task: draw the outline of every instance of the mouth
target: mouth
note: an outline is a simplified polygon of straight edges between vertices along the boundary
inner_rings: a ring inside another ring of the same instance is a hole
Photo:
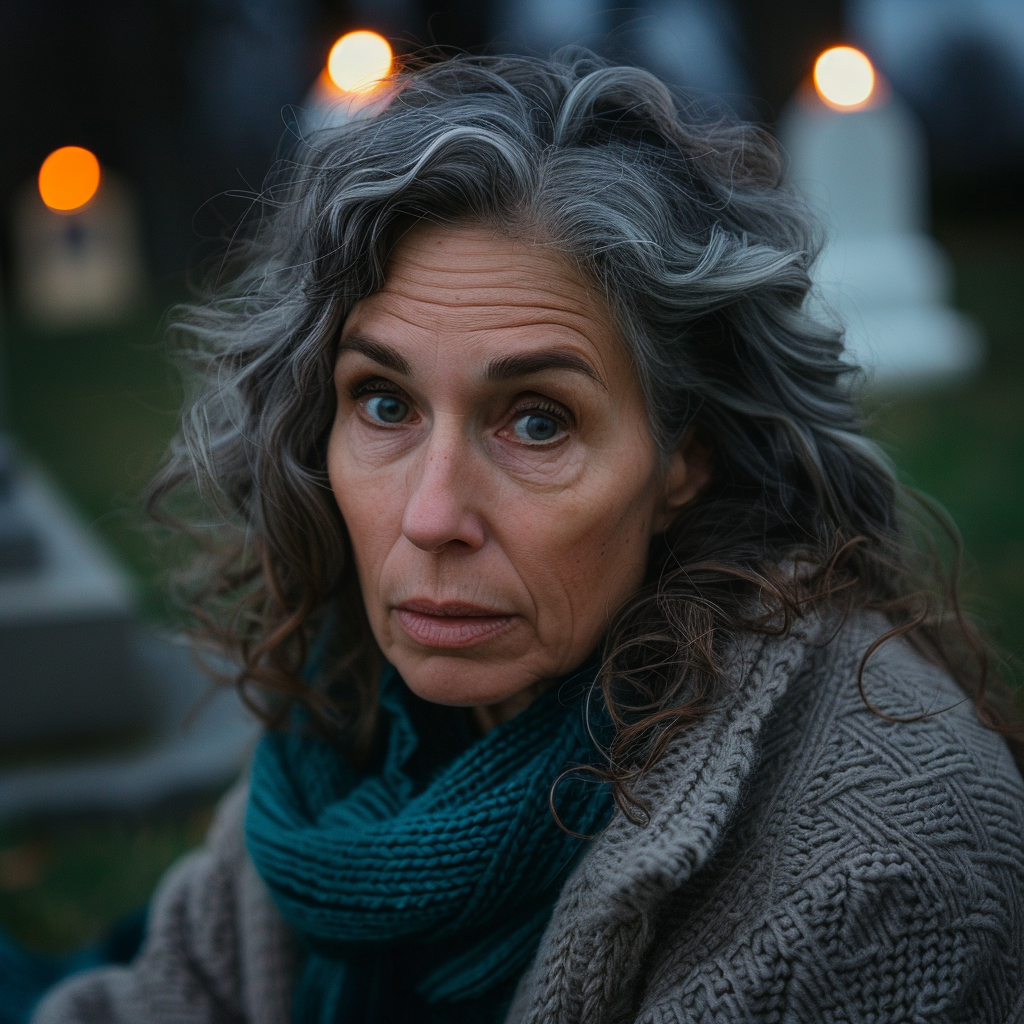
[[[435,602],[427,600],[408,600],[394,607],[395,615],[406,634],[417,643],[423,646],[439,648],[465,648],[488,640],[511,628],[516,616],[464,602]]]

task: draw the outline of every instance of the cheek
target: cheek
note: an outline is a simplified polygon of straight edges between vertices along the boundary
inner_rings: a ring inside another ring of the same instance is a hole
[[[345,425],[336,423],[329,440],[327,459],[328,474],[331,488],[346,525],[364,586],[368,577],[372,578],[400,530],[404,502],[403,481],[394,469],[368,465],[353,455]]]
[[[516,551],[517,569],[533,596],[538,613],[538,625],[592,635],[603,630],[610,614],[638,587],[644,575],[651,537],[655,500],[653,482],[647,477],[608,473],[581,490],[559,495],[552,501],[522,500],[508,503],[508,521],[516,536],[507,543]]]

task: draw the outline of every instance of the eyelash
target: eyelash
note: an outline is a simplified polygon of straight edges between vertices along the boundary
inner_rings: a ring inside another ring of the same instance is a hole
[[[381,378],[367,378],[354,383],[349,389],[350,399],[355,400],[368,395],[385,393],[399,395],[405,397],[405,392],[388,380]]]
[[[570,412],[561,406],[544,399],[525,399],[515,405],[510,414],[513,419],[530,412],[539,412],[552,417],[568,430],[575,426],[575,419]],[[372,377],[353,383],[348,390],[352,401],[376,394],[392,394],[407,398],[405,392],[392,382],[384,378]]]
[[[572,415],[563,407],[542,399],[530,399],[516,404],[511,414],[514,419],[530,412],[539,412],[549,416],[557,421],[565,428],[570,428],[575,425]]]

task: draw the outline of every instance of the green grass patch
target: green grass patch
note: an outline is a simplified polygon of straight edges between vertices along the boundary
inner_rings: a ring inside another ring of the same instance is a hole
[[[145,614],[162,619],[170,615],[161,574],[163,567],[147,532],[137,497],[156,468],[177,424],[182,392],[166,354],[161,328],[165,302],[154,303],[122,327],[110,330],[44,334],[17,323],[9,325],[4,340],[11,429],[21,450],[45,468],[84,517],[117,554],[136,579]]]
[[[988,353],[984,370],[975,378],[941,390],[886,396],[874,411],[871,433],[891,453],[904,481],[937,500],[951,514],[961,533],[967,558],[965,598],[969,608],[986,625],[998,644],[1019,661],[1024,657],[1024,231],[1014,224],[953,223],[939,226],[938,236],[953,258],[957,285],[957,305],[977,319],[985,335]]]
[[[145,906],[163,872],[180,856],[201,842],[210,823],[213,801],[209,798],[183,805],[163,808],[132,816],[96,816],[28,821],[0,826],[0,926],[36,952],[67,952],[97,939],[114,921]]]

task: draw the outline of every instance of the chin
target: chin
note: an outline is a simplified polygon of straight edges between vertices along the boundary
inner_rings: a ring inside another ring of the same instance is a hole
[[[411,691],[423,699],[435,703],[456,706],[485,706],[501,703],[529,688],[537,681],[537,677],[520,666],[509,662],[490,663],[463,655],[442,653],[414,654],[394,652],[389,658],[399,672]]]

